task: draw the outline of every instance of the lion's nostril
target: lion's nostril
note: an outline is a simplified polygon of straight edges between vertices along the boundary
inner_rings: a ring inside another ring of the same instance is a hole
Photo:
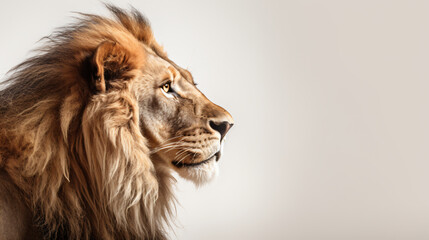
[[[213,122],[215,121],[210,121],[209,123],[211,128],[215,130],[220,133],[221,137],[220,141],[221,140],[225,137],[226,134],[233,125],[234,124],[228,123],[230,122],[224,121],[219,123]]]

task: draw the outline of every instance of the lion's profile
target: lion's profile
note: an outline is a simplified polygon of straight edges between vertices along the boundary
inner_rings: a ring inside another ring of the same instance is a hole
[[[171,188],[173,182],[172,171],[199,184],[209,180],[216,174],[222,139],[234,122],[228,112],[208,100],[195,86],[191,74],[171,61],[154,39],[148,21],[136,10],[128,12],[108,5],[115,18],[111,19],[85,13],[76,24],[60,29],[45,39],[45,44],[36,55],[17,66],[6,80],[4,89],[0,93],[0,239],[44,238],[60,239],[165,239],[174,200]]]

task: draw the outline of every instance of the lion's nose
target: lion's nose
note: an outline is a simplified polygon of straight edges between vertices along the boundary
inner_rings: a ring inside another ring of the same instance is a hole
[[[219,132],[221,136],[220,142],[225,136],[229,130],[233,125],[234,124],[227,121],[217,122],[210,120],[210,127],[215,130]]]

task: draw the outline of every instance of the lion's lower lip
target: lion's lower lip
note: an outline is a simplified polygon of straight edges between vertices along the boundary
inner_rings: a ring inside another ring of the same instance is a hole
[[[201,165],[206,163],[210,161],[214,158],[215,158],[217,162],[220,156],[219,152],[217,152],[210,157],[205,160],[201,161],[197,163],[192,163],[176,162],[172,162],[175,166],[180,168],[181,167],[192,167]]]

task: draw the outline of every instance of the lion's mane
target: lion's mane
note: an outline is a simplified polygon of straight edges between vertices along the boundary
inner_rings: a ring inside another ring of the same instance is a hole
[[[155,41],[147,21],[138,11],[127,12],[112,6],[108,6],[115,18],[111,19],[94,15],[82,14],[75,24],[60,29],[44,39],[43,45],[34,56],[15,67],[4,83],[4,88],[0,93],[0,169],[4,169],[23,193],[25,200],[32,211],[36,222],[49,238],[91,239],[132,239],[137,238],[164,239],[174,203],[171,187],[173,179],[168,172],[154,165],[151,160],[145,138],[139,128],[139,105],[127,85],[120,91],[110,91],[103,94],[93,95],[87,76],[87,61],[101,43],[107,41],[118,43],[131,53],[127,62],[131,64],[145,62],[145,57],[131,51],[143,43],[165,59],[166,55]]]

